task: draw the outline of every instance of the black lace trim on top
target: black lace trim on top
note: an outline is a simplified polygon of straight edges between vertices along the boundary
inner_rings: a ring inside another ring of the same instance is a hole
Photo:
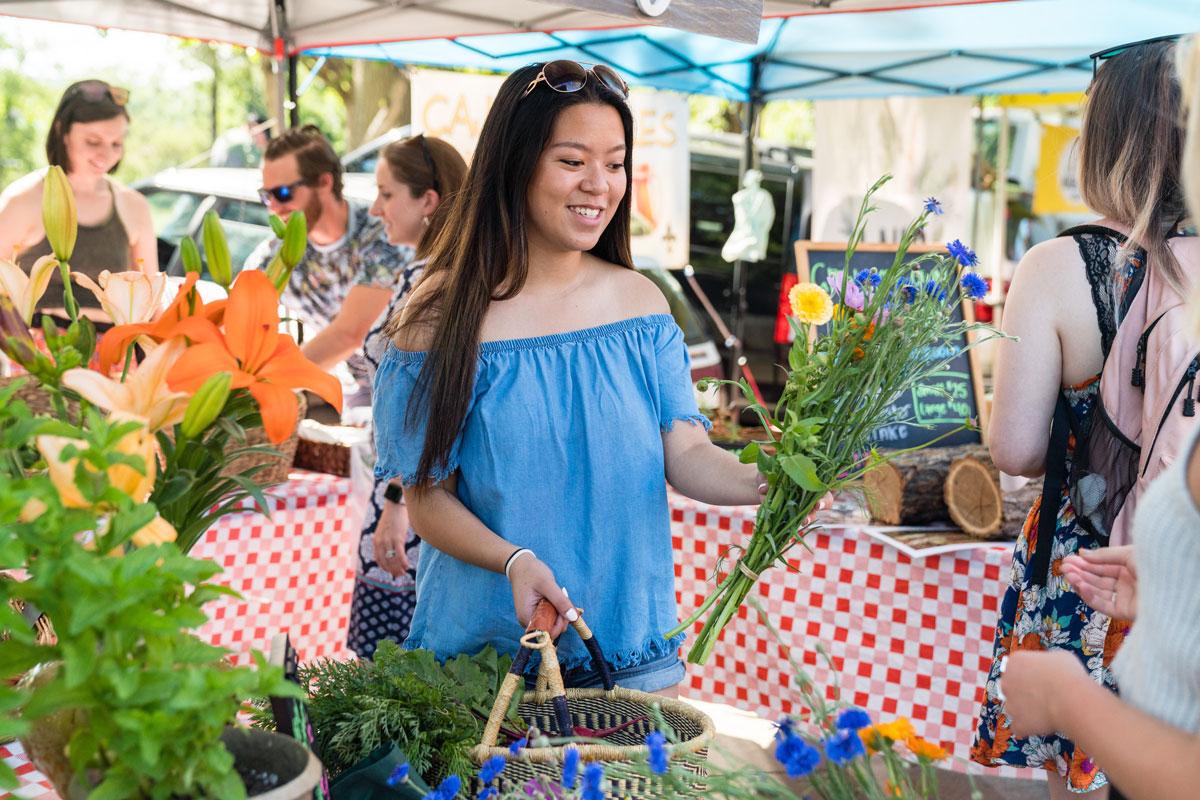
[[[1132,282],[1141,282],[1145,254],[1141,250],[1129,257],[1122,257],[1122,249],[1126,238],[1118,232],[1097,226],[1071,231],[1084,263],[1086,276],[1090,287],[1101,337],[1103,356],[1107,358],[1120,321],[1127,308],[1121,304],[1127,294],[1131,296]]]

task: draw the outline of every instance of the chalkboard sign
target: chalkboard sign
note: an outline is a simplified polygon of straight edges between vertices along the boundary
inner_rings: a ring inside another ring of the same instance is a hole
[[[875,433],[872,443],[883,448],[909,448],[928,442],[958,427],[968,418],[978,419],[982,430],[986,428],[986,404],[979,401],[983,395],[981,374],[969,351],[959,353],[945,369],[893,401],[888,407],[897,417],[917,424],[898,423],[884,426]],[[796,241],[797,270],[800,282],[813,282],[829,290],[827,275],[844,269],[847,244],[804,241]],[[862,269],[875,268],[882,272],[892,267],[898,244],[860,244],[850,261],[851,275]],[[939,441],[935,446],[950,446],[983,442],[981,431],[961,430]],[[953,320],[973,322],[973,309],[968,301],[957,306]],[[912,256],[930,252],[945,252],[941,246],[913,245],[907,250]],[[959,341],[946,343],[947,349],[961,350],[968,342],[965,334]]]

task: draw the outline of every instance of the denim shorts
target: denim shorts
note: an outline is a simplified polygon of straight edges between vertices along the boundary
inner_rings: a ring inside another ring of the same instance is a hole
[[[654,692],[674,686],[683,681],[686,671],[684,664],[675,654],[612,672],[617,687],[646,692]],[[602,683],[598,670],[577,667],[565,671],[563,675],[564,685],[568,688],[602,688]],[[532,689],[534,685],[532,676],[526,676],[527,689]]]

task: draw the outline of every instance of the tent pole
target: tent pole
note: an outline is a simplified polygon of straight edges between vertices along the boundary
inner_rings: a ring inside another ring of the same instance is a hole
[[[300,126],[297,88],[298,80],[298,56],[292,54],[288,58],[287,103],[289,111],[289,125],[294,128]]]
[[[740,259],[735,261],[732,275],[733,301],[731,311],[731,325],[733,337],[728,374],[730,379],[736,381],[742,376],[744,346],[743,341],[747,303],[747,264]],[[752,58],[749,95],[744,105],[743,124],[744,144],[740,167],[739,186],[747,170],[754,168],[756,161],[755,130],[762,104],[761,93],[761,77],[765,55],[761,54]]]
[[[287,78],[285,74],[286,65],[287,35],[285,0],[272,0],[270,7],[270,23],[272,42],[272,61],[271,65],[272,77],[275,84],[273,113],[275,134],[279,136],[287,127],[285,112],[287,93]]]

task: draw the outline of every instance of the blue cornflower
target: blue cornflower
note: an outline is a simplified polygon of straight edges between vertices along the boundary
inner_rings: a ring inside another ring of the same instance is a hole
[[[792,756],[784,765],[789,778],[796,779],[806,776],[810,773],[819,765],[821,758],[820,752],[815,748],[803,740],[799,740],[799,744]]]
[[[917,290],[911,279],[907,276],[900,276],[896,282],[894,290],[900,293],[905,302],[910,304],[915,301]]]
[[[936,215],[943,215],[943,210],[941,204],[935,197],[929,197],[924,202],[924,210],[928,213]]]
[[[961,265],[965,267],[970,267],[974,266],[979,262],[976,253],[957,239],[946,244],[946,248],[949,254]]]
[[[479,772],[479,779],[482,784],[490,784],[504,769],[506,765],[506,759],[502,756],[496,755],[486,761]]]
[[[518,755],[528,744],[528,738],[521,738],[509,746],[510,753],[514,756]]]
[[[578,775],[580,756],[578,750],[573,747],[567,748],[564,756],[562,778],[562,785],[565,789],[574,790]]]
[[[986,280],[981,277],[976,272],[963,272],[961,279],[961,284],[968,297],[972,299],[978,299],[984,297],[988,291],[988,286]]]
[[[461,779],[456,775],[450,775],[429,795],[427,796],[428,800],[453,800],[457,795],[461,788]]]
[[[826,756],[835,764],[844,764],[866,753],[863,744],[856,731],[846,730],[840,730],[824,742]]]
[[[842,710],[837,717],[836,727],[841,730],[857,730],[867,727],[871,725],[871,721],[867,713],[861,709],[852,707]]]
[[[604,796],[602,788],[604,773],[603,767],[598,763],[592,762],[584,769],[581,800],[603,800]]]
[[[649,765],[652,772],[656,774],[664,774],[668,769],[669,758],[666,747],[666,737],[658,730],[650,732],[645,741],[649,751]]]
[[[946,298],[946,293],[935,280],[931,279],[926,282],[924,289],[925,293],[935,298],[940,302],[944,302]]]
[[[868,284],[873,287],[880,285],[882,277],[877,270],[864,269],[856,273],[854,280],[860,286],[865,288]]]
[[[396,766],[389,775],[386,782],[388,786],[395,786],[408,780],[411,766],[407,763],[403,763]]]
[[[498,789],[489,786],[481,790],[478,794],[476,800],[490,800],[498,795]]]

